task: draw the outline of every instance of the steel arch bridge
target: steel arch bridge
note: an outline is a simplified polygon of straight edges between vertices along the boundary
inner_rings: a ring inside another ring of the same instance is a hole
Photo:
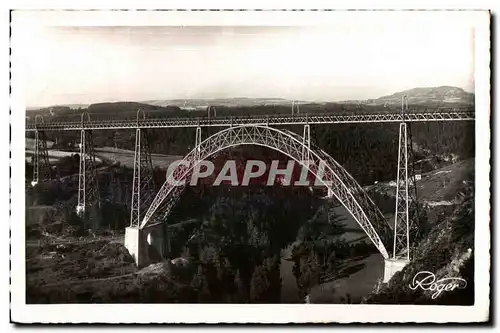
[[[191,176],[195,167],[203,160],[207,159],[228,148],[243,145],[255,145],[270,148],[286,155],[305,167],[327,187],[352,216],[367,235],[386,260],[389,255],[377,232],[390,226],[387,222],[378,208],[361,187],[347,171],[329,155],[322,150],[315,147],[311,148],[309,125],[304,127],[304,136],[302,137],[288,130],[278,129],[263,125],[242,125],[227,128],[216,133],[201,142],[201,128],[199,135],[197,130],[196,147],[188,153],[180,163],[187,166],[183,168],[176,167],[169,175],[149,207],[138,227],[142,229],[163,223],[166,219],[185,188],[186,184],[179,182]],[[171,180],[177,180],[177,183]]]

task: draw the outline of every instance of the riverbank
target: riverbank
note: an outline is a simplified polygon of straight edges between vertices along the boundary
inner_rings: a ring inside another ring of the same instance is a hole
[[[340,277],[332,281],[326,282],[312,288],[310,295],[310,303],[360,303],[361,299],[370,293],[376,284],[378,279],[383,276],[384,270],[384,261],[382,255],[378,253],[363,257],[354,258],[346,261],[339,272]]]

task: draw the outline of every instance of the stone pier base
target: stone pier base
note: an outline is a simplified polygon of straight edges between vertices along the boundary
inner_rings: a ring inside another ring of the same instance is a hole
[[[162,261],[166,251],[164,250],[165,246],[162,225],[158,225],[150,228],[139,229],[138,227],[127,227],[125,231],[125,246],[134,259],[137,266],[141,268],[149,265],[153,263]]]
[[[400,271],[407,265],[409,261],[401,259],[385,259],[384,279],[383,282],[386,283],[391,279],[394,274]]]
[[[135,262],[139,267],[144,260],[143,245],[142,232],[143,231],[136,227],[127,227],[125,231],[125,237],[124,244],[127,249],[132,257],[134,258]]]

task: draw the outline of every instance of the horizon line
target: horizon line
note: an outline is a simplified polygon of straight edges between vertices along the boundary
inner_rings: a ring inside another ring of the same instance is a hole
[[[175,101],[206,100],[235,100],[239,99],[258,100],[278,100],[289,101],[291,105],[292,102],[307,103],[333,103],[363,101],[374,100],[415,89],[428,89],[446,87],[458,88],[467,93],[474,94],[474,91],[469,91],[465,88],[451,85],[441,85],[439,86],[416,87],[383,95],[378,97],[362,99],[346,99],[342,100],[334,99],[291,99],[283,97],[247,97],[243,96],[227,97],[201,97],[179,98],[171,98],[165,99],[159,98],[155,99],[133,100],[114,100],[96,101],[85,103],[67,103],[53,104],[41,106],[26,105],[26,110],[40,109],[54,107],[67,107],[70,105],[78,105],[87,107],[94,104],[117,103],[138,103],[149,104],[146,102],[157,101]]]

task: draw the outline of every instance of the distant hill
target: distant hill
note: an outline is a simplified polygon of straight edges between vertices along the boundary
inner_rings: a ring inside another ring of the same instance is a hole
[[[282,106],[286,105],[291,106],[292,100],[281,98],[257,98],[237,97],[235,98],[180,99],[162,100],[151,100],[132,102],[115,102],[87,104],[71,104],[54,106],[42,108],[29,107],[27,111],[44,111],[48,114],[52,114],[56,111],[65,109],[76,110],[83,108],[99,112],[109,108],[118,109],[125,107],[125,109],[134,108],[138,108],[151,109],[155,107],[177,107],[184,110],[204,110],[207,106],[240,107],[269,106],[269,105]],[[335,102],[337,104],[345,104],[382,105],[401,105],[401,100],[403,95],[407,95],[409,104],[424,104],[433,106],[437,105],[445,107],[449,105],[464,104],[470,105],[474,104],[474,94],[466,91],[461,88],[450,86],[441,86],[439,87],[420,87],[394,93],[374,99],[362,100],[351,100]],[[312,104],[323,105],[328,102],[322,102],[294,101],[298,104]]]
[[[45,113],[49,114],[51,109],[69,109],[76,110],[82,108],[87,108],[93,111],[100,111],[104,108],[107,108],[111,105],[115,105],[112,107],[121,107],[125,106],[127,108],[133,106],[151,109],[151,106],[162,107],[178,107],[187,110],[203,110],[210,105],[214,106],[237,107],[249,107],[263,105],[291,105],[292,101],[288,99],[280,98],[254,98],[238,97],[236,98],[225,98],[203,99],[183,99],[161,100],[152,100],[129,102],[113,102],[86,104],[63,104],[55,106],[45,107],[27,107],[27,111],[48,111]],[[294,101],[298,104],[304,104],[310,102],[302,101]]]
[[[239,97],[235,98],[226,98],[204,99],[184,99],[162,100],[153,100],[143,101],[142,103],[158,106],[178,106],[182,108],[202,108],[210,105],[225,106],[229,107],[244,106],[271,105],[287,105],[291,104],[291,100],[280,98],[254,98]],[[305,103],[300,101],[297,103]]]
[[[62,104],[60,105],[54,105],[45,107],[31,106],[26,107],[26,111],[33,111],[46,110],[49,112],[50,109],[56,109],[54,110],[61,109],[67,109],[65,108],[74,109],[81,109],[86,108],[91,104]]]
[[[175,114],[177,112],[180,116],[183,112],[179,107],[171,105],[167,107],[157,106],[145,103],[131,102],[111,102],[109,103],[97,103],[88,105],[85,109],[90,115],[92,120],[97,116],[100,120],[112,119],[118,115],[123,119],[135,119],[137,114],[137,110],[141,109],[151,116],[150,112],[154,111],[155,115]],[[47,120],[54,121],[54,119],[63,119],[67,121],[79,121],[81,118],[82,109],[74,109],[67,106],[59,106],[55,107],[51,107],[32,110],[26,113],[26,121],[33,121],[37,115],[43,116],[45,121]]]
[[[131,112],[135,112],[139,109],[148,110],[153,110],[158,108],[148,103],[134,102],[130,102],[125,102],[100,103],[90,104],[87,109],[89,113],[114,112],[116,113]]]
[[[380,97],[376,99],[366,100],[364,104],[384,105],[401,104],[402,96],[407,95],[409,104],[435,104],[437,103],[442,105],[455,104],[474,104],[474,94],[467,92],[461,88],[449,86],[442,86],[438,87],[420,87],[411,89]]]
[[[27,106],[26,109],[27,112],[34,111],[40,111],[42,110],[47,111],[48,114],[58,111],[63,110],[69,109],[74,110],[84,109],[88,107],[90,104],[57,104],[59,105],[43,106]]]

